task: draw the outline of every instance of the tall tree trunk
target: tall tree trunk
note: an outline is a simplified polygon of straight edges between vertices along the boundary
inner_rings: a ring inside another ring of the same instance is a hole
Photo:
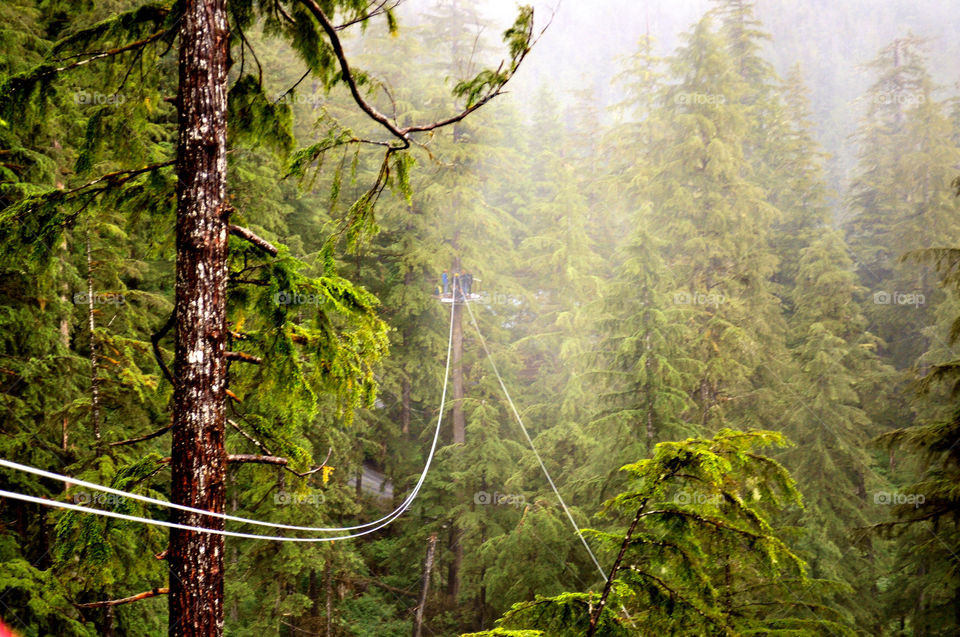
[[[428,540],[427,550],[423,565],[421,589],[416,610],[413,628],[412,637],[421,637],[424,610],[427,599],[432,568],[433,567],[437,535],[436,533],[432,533]]]
[[[175,386],[171,464],[172,476],[171,501],[216,512],[224,511],[226,457],[224,447],[226,367],[225,355],[228,216],[224,204],[226,185],[226,82],[228,66],[228,34],[226,0],[184,0],[180,31],[178,108],[179,130],[177,158],[178,196],[176,231],[176,306]],[[223,536],[173,529],[170,534],[169,637],[220,637],[223,629]],[[222,528],[223,520],[176,511],[175,518],[180,523]]]

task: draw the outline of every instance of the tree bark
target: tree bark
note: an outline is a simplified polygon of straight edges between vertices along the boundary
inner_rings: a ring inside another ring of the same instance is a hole
[[[437,537],[437,533],[432,533],[429,538],[428,543],[427,550],[423,566],[421,589],[416,610],[413,628],[412,637],[421,637],[422,626],[424,610],[428,595],[431,572],[433,567]]]
[[[185,0],[179,35],[179,129],[177,159],[178,203],[176,226],[176,323],[174,415],[172,429],[171,502],[220,513],[224,511],[226,461],[224,447],[226,365],[225,361],[228,209],[224,205],[226,182],[226,82],[228,66],[228,34],[226,0]],[[170,568],[169,637],[220,637],[223,629],[223,536],[173,529],[170,534],[169,562]],[[175,511],[175,522],[223,529],[222,519]]]

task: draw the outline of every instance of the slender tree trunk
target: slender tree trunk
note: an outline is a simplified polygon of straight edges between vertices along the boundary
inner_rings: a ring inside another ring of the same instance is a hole
[[[635,530],[639,523],[647,503],[645,499],[638,509],[636,515],[627,532],[616,559],[609,573],[599,602],[596,608],[591,615],[589,627],[586,637],[594,637],[599,623],[598,623],[605,606],[618,570],[622,562]]]
[[[102,637],[114,637],[115,634],[114,629],[114,609],[111,605],[104,609],[104,625]]]
[[[432,533],[429,538],[426,555],[424,560],[423,567],[421,589],[416,610],[413,628],[412,637],[421,637],[424,610],[428,595],[431,572],[433,567],[437,537],[437,533]]]
[[[411,385],[408,366],[404,365],[402,370],[403,374],[401,385],[401,421],[402,433],[404,437],[409,435],[411,416]],[[412,272],[408,270],[404,276],[404,287],[410,287],[413,282]],[[410,333],[411,331],[408,326],[403,332],[404,344],[409,346]]]
[[[452,405],[453,439],[454,444],[465,442],[465,420],[462,403],[464,396],[463,370],[462,365],[463,345],[462,306],[455,302],[460,291],[459,278],[454,275],[459,272],[461,265],[459,256],[454,256],[451,271],[451,283],[454,303],[453,312],[453,319],[451,365],[451,372],[453,384],[453,401]],[[453,242],[454,249],[457,249],[458,238],[455,234]]]
[[[230,507],[231,513],[235,515],[239,508],[238,495],[238,491],[236,488],[236,483],[237,471],[230,472],[228,466],[229,482],[231,489],[231,500]],[[239,558],[238,547],[234,543],[231,547],[230,567],[235,574],[238,570]],[[230,610],[230,618],[233,623],[239,622],[239,601],[236,595],[232,599]]]
[[[460,569],[463,558],[462,537],[462,531],[457,524],[452,524],[450,530],[450,534],[448,540],[448,549],[451,554],[451,560],[448,565],[446,595],[447,595],[448,605],[452,608],[457,606],[458,602],[460,587]]]
[[[455,256],[451,271],[451,288],[453,295],[453,313],[451,371],[453,388],[452,417],[453,427],[452,440],[453,444],[465,444],[465,419],[463,409],[464,387],[462,361],[463,348],[462,307],[456,301],[459,292],[459,278],[454,275],[460,270],[460,258]],[[454,520],[451,529],[448,547],[451,552],[451,561],[448,566],[447,596],[449,605],[454,608],[458,602],[460,586],[460,569],[463,558],[462,531]],[[453,245],[457,249],[457,238],[455,234]]]
[[[327,558],[325,569],[325,637],[333,637],[333,569],[333,557],[331,551],[331,556]]]
[[[463,347],[462,306],[455,302],[453,312],[453,321],[451,363],[451,370],[453,390],[452,414],[453,432],[453,444],[463,444],[465,440],[465,418],[463,410],[464,387],[462,363]]]
[[[100,408],[99,393],[98,364],[98,352],[95,334],[95,318],[94,314],[95,306],[95,293],[93,279],[93,267],[91,243],[88,230],[86,234],[87,295],[88,304],[87,309],[88,327],[90,334],[90,367],[91,415],[92,427],[98,456],[101,448]]]
[[[62,346],[68,350],[70,346],[70,320],[66,317],[61,319],[59,328]],[[67,453],[69,438],[69,421],[67,417],[63,416],[62,420],[61,443],[62,451]],[[69,285],[65,281],[62,285],[62,291],[61,300],[64,304],[69,302]],[[64,482],[64,492],[68,491],[69,485]],[[66,238],[60,248],[66,250]]]
[[[224,512],[226,462],[224,444],[226,368],[225,353],[228,214],[224,206],[226,184],[226,82],[228,66],[228,34],[226,0],[184,0],[179,37],[179,131],[177,156],[178,202],[176,229],[176,308],[175,385],[171,464],[172,476],[171,501],[216,512]],[[223,630],[223,536],[171,529],[168,559],[170,568],[169,637],[219,637]],[[177,522],[223,529],[223,520],[176,511]]]

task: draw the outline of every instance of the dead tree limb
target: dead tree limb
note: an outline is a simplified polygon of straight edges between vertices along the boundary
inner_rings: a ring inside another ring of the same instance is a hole
[[[152,334],[150,338],[154,355],[164,375],[171,384],[175,386],[175,380],[172,374],[163,359],[161,349],[160,351],[159,343],[170,330],[173,326],[176,312],[174,310],[170,315],[165,323],[156,333]]]
[[[109,600],[72,605],[77,608],[97,608],[112,607],[145,599],[161,595],[165,595],[169,593],[169,588],[165,587],[160,587],[128,597],[114,600]]]
[[[278,253],[278,249],[272,244],[248,229],[234,224],[229,224],[229,230],[230,234],[245,240],[267,253],[271,256],[275,257]]]
[[[418,598],[418,603],[416,609],[412,635],[415,637],[420,637],[421,635],[424,611],[428,595],[431,572],[433,567],[437,537],[437,533],[432,533],[429,538],[426,554],[423,564],[423,568],[421,588]]]
[[[255,364],[262,364],[262,359],[258,357],[242,352],[230,351],[226,351],[225,356],[227,360]]]

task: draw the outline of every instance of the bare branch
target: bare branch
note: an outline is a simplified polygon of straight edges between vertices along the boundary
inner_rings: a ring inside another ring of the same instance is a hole
[[[306,472],[299,472],[292,469],[287,466],[287,459],[273,455],[264,444],[246,432],[233,420],[227,418],[227,423],[240,433],[244,437],[267,455],[264,456],[250,456],[256,458],[262,458],[266,457],[279,458],[285,461],[284,463],[274,462],[266,462],[272,464],[280,464],[289,472],[302,478],[309,476],[323,469],[327,464],[332,454],[332,447],[328,448],[327,454],[324,460],[321,464]],[[236,454],[236,456],[232,455],[228,458],[239,457],[243,454]]]
[[[156,333],[152,334],[150,338],[154,355],[164,375],[172,385],[176,384],[173,375],[163,360],[162,353],[159,347],[159,342],[173,326],[176,313],[172,311],[166,322]]]
[[[77,608],[95,608],[112,607],[170,593],[168,587],[162,587],[143,592],[132,596],[120,599],[102,601],[80,604],[72,604]]]
[[[256,454],[228,454],[227,459],[228,463],[247,463],[270,464],[286,466],[289,462],[288,458],[277,456],[268,456]]]
[[[174,159],[169,161],[148,165],[138,169],[125,170],[108,173],[81,186],[72,189],[66,192],[66,194],[72,194],[88,188],[102,182],[107,181],[116,184],[122,184],[139,175],[148,172],[156,170],[160,168],[172,166],[176,163]]]
[[[154,432],[140,437],[109,443],[109,446],[119,446],[143,442],[158,437],[164,434],[170,430],[172,426],[169,425]]]
[[[42,77],[52,74],[68,71],[96,60],[121,54],[128,51],[140,48],[160,39],[169,32],[167,30],[162,30],[152,34],[146,38],[124,46],[99,52],[89,57],[67,65],[47,71],[39,76]]]
[[[227,360],[250,363],[253,364],[262,364],[262,359],[258,357],[242,352],[226,351],[224,356]]]
[[[248,229],[234,224],[229,224],[229,233],[243,239],[254,245],[270,255],[274,257],[278,255],[278,249],[269,242]]]

